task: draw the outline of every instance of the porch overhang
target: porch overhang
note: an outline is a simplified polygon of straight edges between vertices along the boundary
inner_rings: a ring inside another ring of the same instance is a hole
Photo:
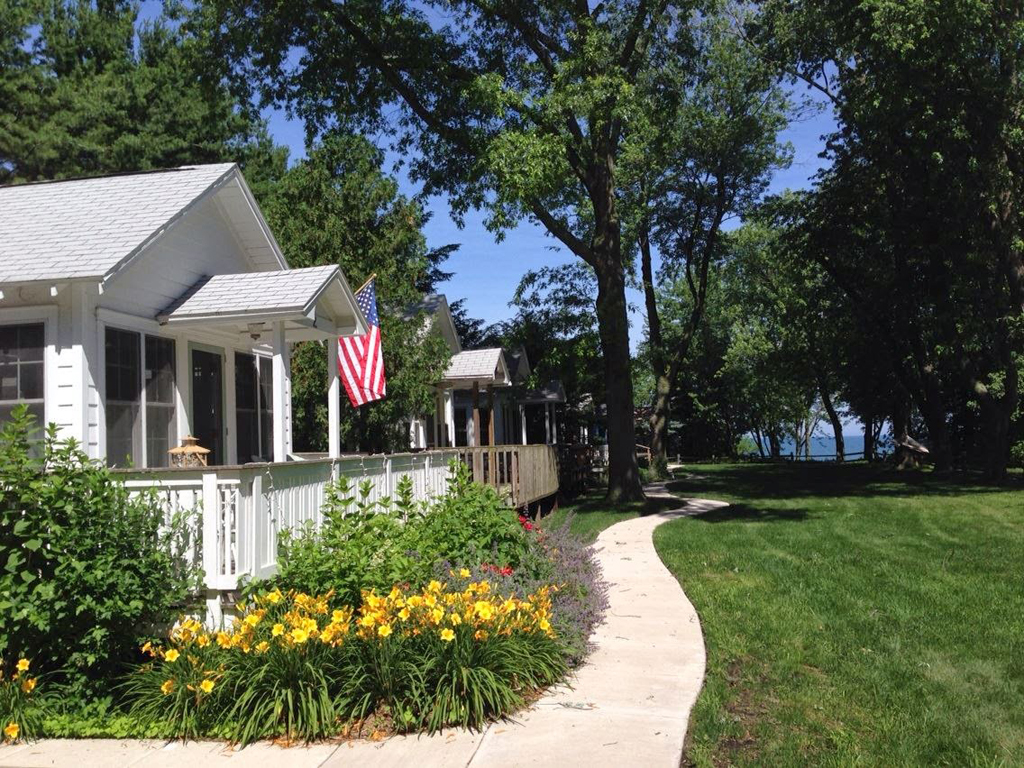
[[[281,324],[288,342],[322,339],[368,333],[368,324],[340,268],[336,265],[312,268],[220,275],[203,278],[157,317],[157,322],[170,327],[214,327],[252,336],[255,341]]]
[[[502,348],[463,351],[453,356],[443,379],[438,386],[442,389],[464,389],[496,387],[508,387],[512,384]]]

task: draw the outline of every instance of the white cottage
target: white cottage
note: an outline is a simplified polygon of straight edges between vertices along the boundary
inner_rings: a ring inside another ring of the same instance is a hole
[[[216,164],[150,172],[0,187],[0,421],[20,402],[27,403],[40,421],[57,423],[63,436],[78,438],[88,454],[113,466],[160,467],[168,464],[168,451],[191,433],[210,451],[210,464],[231,465],[257,460],[286,461],[291,450],[289,346],[294,342],[366,333],[366,322],[338,266],[290,269],[236,164]],[[329,343],[330,454],[339,456],[337,343]]]

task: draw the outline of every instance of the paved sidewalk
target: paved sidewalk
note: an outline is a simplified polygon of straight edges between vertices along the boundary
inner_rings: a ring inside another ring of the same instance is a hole
[[[0,766],[31,768],[54,765],[79,768],[187,766],[191,768],[255,766],[329,768],[360,765],[433,767],[586,766],[679,766],[689,715],[704,679],[705,653],[698,616],[679,585],[657,557],[652,541],[653,528],[671,519],[723,506],[723,502],[688,500],[674,510],[618,523],[602,532],[596,544],[606,580],[611,584],[608,618],[595,633],[596,650],[567,687],[554,688],[514,722],[494,723],[481,734],[455,730],[430,737],[396,737],[380,743],[356,742],[284,749],[262,743],[237,751],[212,742],[182,744],[157,741],[57,740],[0,748]],[[662,486],[648,486],[648,496],[669,496]]]

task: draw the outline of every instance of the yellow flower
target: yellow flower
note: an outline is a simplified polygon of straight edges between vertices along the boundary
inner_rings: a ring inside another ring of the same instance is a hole
[[[197,638],[196,642],[199,647],[205,647],[209,644],[210,640],[209,636],[205,634],[200,634]]]
[[[167,679],[161,686],[160,690],[164,695],[168,695],[173,692],[175,684],[173,679]]]
[[[549,621],[545,617],[539,621],[539,626],[541,630],[546,632],[550,630],[551,626]]]
[[[245,617],[245,623],[252,627],[254,627],[260,623],[261,617],[259,614],[253,613]]]
[[[372,614],[368,614],[363,616],[359,623],[364,627],[368,628],[372,627],[376,622],[376,617]]]
[[[269,643],[264,640],[256,645],[256,650],[261,653],[265,652],[269,647]]]
[[[474,638],[479,641],[482,641],[487,639],[489,635],[486,631],[481,629],[482,630],[477,630],[474,634]]]
[[[285,631],[284,625],[280,623],[276,623],[272,629],[272,636],[276,637],[282,635]]]
[[[459,625],[462,621],[461,616],[457,613],[452,613],[450,617],[451,623],[454,625]]]
[[[413,608],[418,607],[423,604],[423,598],[418,595],[414,595],[409,597],[408,601],[408,605]]]
[[[213,689],[215,684],[213,680],[207,679],[203,680],[199,687],[204,693],[209,694]]]
[[[281,592],[278,590],[274,590],[274,591],[265,595],[265,600],[272,604],[277,604],[281,600],[282,596]]]
[[[295,628],[290,634],[292,641],[298,644],[305,643],[308,639],[309,635],[307,631],[300,628]]]
[[[443,642],[450,642],[454,640],[455,634],[453,630],[449,628],[446,628],[440,631],[440,636]]]
[[[405,621],[409,619],[411,614],[408,608],[403,608],[399,611],[398,615],[401,620]]]
[[[434,608],[431,612],[431,619],[434,624],[438,624],[443,620],[444,614],[443,609],[439,608]]]
[[[167,651],[165,658],[169,662],[174,662],[179,658],[180,654],[176,649],[171,649]]]
[[[224,632],[218,632],[216,637],[217,643],[221,648],[226,648],[230,647],[231,643],[231,636]]]
[[[347,618],[345,611],[336,609],[332,613],[332,621],[335,623],[343,623]]]
[[[436,580],[431,580],[428,586],[428,590],[431,592],[438,592],[441,590],[442,586],[440,582]]]
[[[24,693],[31,693],[36,686],[37,681],[36,677],[24,680],[21,686]]]
[[[13,741],[18,738],[20,731],[20,726],[15,722],[10,722],[4,729],[4,734],[7,739]]]
[[[464,578],[469,577],[471,574],[470,570],[466,568],[461,568],[460,571],[460,576]]]
[[[437,602],[436,598],[433,594],[429,594],[425,596],[424,601],[428,607],[434,607]]]
[[[147,641],[141,648],[141,652],[146,653],[152,656],[153,655],[153,647],[151,642]]]
[[[24,672],[28,670],[30,666],[30,661],[22,657],[17,663],[17,668],[19,672]]]
[[[493,607],[489,601],[477,601],[474,605],[474,609],[477,616],[484,620],[489,620],[493,615]]]
[[[392,632],[392,630],[389,624],[385,623],[380,625],[378,629],[378,635],[384,638],[388,637]]]

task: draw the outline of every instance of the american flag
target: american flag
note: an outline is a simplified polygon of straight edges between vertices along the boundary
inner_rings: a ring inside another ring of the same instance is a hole
[[[382,398],[386,395],[386,384],[382,352],[380,331],[376,300],[375,279],[371,279],[356,295],[357,302],[369,323],[369,331],[366,335],[342,337],[338,339],[339,347],[338,365],[340,374],[353,407],[357,407]]]

